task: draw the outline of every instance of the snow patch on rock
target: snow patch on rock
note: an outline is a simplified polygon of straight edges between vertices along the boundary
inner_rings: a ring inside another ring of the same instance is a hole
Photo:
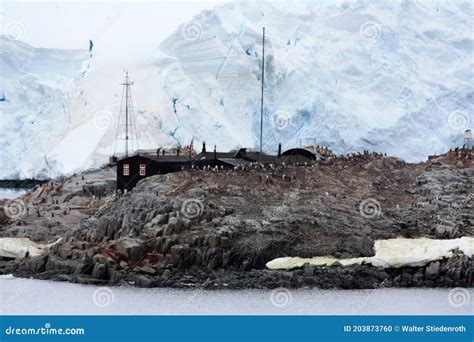
[[[330,266],[336,263],[345,266],[360,264],[370,264],[377,267],[390,268],[397,268],[407,266],[422,266],[432,261],[453,257],[457,251],[462,253],[467,256],[472,257],[474,254],[474,238],[470,237],[463,237],[458,239],[446,240],[437,240],[426,238],[408,239],[402,238],[382,240],[375,241],[374,245],[375,255],[371,257],[365,257],[341,259],[325,256],[311,258],[289,257],[277,258],[267,263],[266,267],[270,269],[291,269],[301,267],[306,264],[317,266]]]
[[[0,257],[11,258],[16,258],[35,257],[47,254],[50,247],[57,243],[61,242],[61,239],[52,244],[42,244],[36,243],[27,238],[13,238],[5,237],[0,239]]]

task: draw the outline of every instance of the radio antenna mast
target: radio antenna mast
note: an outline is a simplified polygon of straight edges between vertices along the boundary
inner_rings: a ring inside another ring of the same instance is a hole
[[[264,83],[265,61],[265,27],[263,27],[262,46],[262,65],[261,70],[262,68],[261,83],[261,108],[260,137],[260,141],[259,158],[259,162],[261,165],[262,151],[263,127],[263,122],[264,100]]]
[[[117,138],[114,149],[114,156],[115,154],[118,140],[125,140],[124,145],[124,149],[125,157],[129,157],[129,151],[133,150],[138,151],[138,137],[135,120],[133,108],[133,104],[131,92],[131,85],[133,85],[129,78],[128,70],[125,70],[125,79],[123,84],[122,100],[121,105],[118,125],[117,130]],[[124,138],[119,138],[119,134],[120,126],[125,126],[124,134]],[[126,121],[122,125],[120,120]]]

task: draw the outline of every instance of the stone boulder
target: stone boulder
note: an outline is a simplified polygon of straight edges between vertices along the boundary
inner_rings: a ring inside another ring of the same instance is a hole
[[[435,228],[435,232],[436,238],[446,239],[450,239],[455,238],[458,232],[457,228],[453,226],[447,225],[438,224]]]
[[[90,199],[86,197],[80,196],[75,196],[70,199],[69,203],[74,206],[78,206],[85,207],[89,205],[90,203]]]
[[[106,280],[109,278],[108,273],[108,269],[106,265],[102,264],[96,264],[94,267],[92,274],[92,276],[93,278]]]
[[[117,250],[127,256],[129,261],[138,261],[142,259],[145,255],[146,249],[142,240],[130,237],[124,237],[117,241],[116,246]]]

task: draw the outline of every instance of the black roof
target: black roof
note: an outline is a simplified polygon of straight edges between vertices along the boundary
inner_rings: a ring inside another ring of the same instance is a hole
[[[245,166],[251,162],[248,161],[243,159],[237,158],[218,158],[219,161],[226,163],[232,166]]]
[[[137,155],[130,156],[126,158],[120,159],[123,160],[138,157],[144,158],[158,162],[183,162],[190,161],[190,159],[189,155],[179,155],[181,156],[175,155],[167,155],[147,154],[135,154]]]
[[[213,160],[217,159],[234,166],[241,165],[246,165],[250,162],[261,162],[265,164],[275,163],[276,164],[281,162],[281,158],[263,153],[261,154],[257,151],[252,151],[248,152],[246,148],[242,148],[238,151],[224,152],[202,152],[196,155],[193,159],[193,161]],[[144,158],[158,162],[186,162],[191,160],[189,155],[173,155],[169,154],[165,155],[151,154],[135,154],[135,155],[120,159],[120,161],[131,158]]]
[[[270,155],[268,155],[264,153],[260,154],[259,152],[247,152],[242,158],[252,162],[260,162],[265,164],[274,163],[279,163],[281,159],[276,156]]]
[[[242,158],[246,153],[247,155],[247,148],[240,148],[233,156],[233,158]]]
[[[196,155],[194,159],[197,160],[207,159],[222,158],[231,158],[233,157],[235,153],[233,152],[202,152],[197,155]]]
[[[313,160],[320,159],[324,160],[325,158],[322,156],[316,151],[311,150],[306,148],[294,148],[285,151],[282,153],[282,157],[289,156],[293,156],[300,155],[308,158]]]
[[[190,161],[191,159],[189,155],[179,155],[181,156],[173,155],[162,155],[158,156],[153,156],[150,158],[158,162],[183,162]]]
[[[259,151],[247,151],[247,148],[242,148],[233,155],[233,158],[239,158],[244,159],[250,162],[261,162],[266,164],[273,163],[279,163],[280,159],[276,156],[270,155],[263,153],[261,155]]]

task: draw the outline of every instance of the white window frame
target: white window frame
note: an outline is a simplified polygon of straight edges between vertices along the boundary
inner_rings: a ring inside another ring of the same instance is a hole
[[[139,175],[142,176],[146,176],[146,164],[140,164],[139,167]]]
[[[129,176],[130,174],[130,165],[128,164],[123,164],[123,175],[125,176]]]

